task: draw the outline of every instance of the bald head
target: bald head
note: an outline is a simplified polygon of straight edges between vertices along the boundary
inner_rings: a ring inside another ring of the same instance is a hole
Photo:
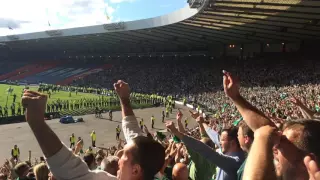
[[[178,163],[173,167],[172,176],[173,180],[188,180],[188,176],[189,174],[188,169],[186,165],[182,163]]]

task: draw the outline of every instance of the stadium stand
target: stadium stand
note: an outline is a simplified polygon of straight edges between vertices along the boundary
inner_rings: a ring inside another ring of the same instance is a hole
[[[94,64],[87,64],[76,62],[69,62],[54,67],[40,72],[33,75],[29,75],[21,80],[30,83],[36,84],[40,82],[45,82],[51,84],[62,82],[65,80],[71,79],[72,82],[73,77],[86,73],[90,72],[95,69],[99,69],[100,65],[103,69],[103,65]]]
[[[0,80],[3,80],[14,75],[20,73],[18,72],[23,71],[23,69],[27,68],[28,66],[26,62],[13,62],[15,63],[9,62],[1,62],[1,73]]]

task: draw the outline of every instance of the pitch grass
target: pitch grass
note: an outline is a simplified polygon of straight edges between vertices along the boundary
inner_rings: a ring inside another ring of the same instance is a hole
[[[21,103],[21,97],[24,86],[19,86],[0,84],[0,105],[2,108],[6,106],[7,98],[8,96],[8,101],[7,105],[9,109],[8,112],[10,117],[11,113],[10,106],[12,105],[13,101],[13,94],[17,95],[15,103],[15,104],[17,108],[18,103]],[[63,91],[59,91],[61,92],[56,92],[51,94],[51,98],[48,99],[48,103],[52,102],[53,101],[57,101],[58,99],[63,100],[76,100],[84,98],[89,99],[95,99],[99,97],[98,95],[87,93],[78,93],[77,96],[75,92],[71,92],[71,97],[69,97],[69,92]],[[83,109],[71,110],[64,110],[60,112],[60,115],[71,115],[76,116],[94,113],[94,108],[81,108]],[[149,104],[132,104],[133,109],[150,107],[153,105]],[[120,106],[110,106],[112,107],[108,107],[102,108],[106,111],[111,110],[120,110]],[[11,86],[14,90],[10,95],[7,93],[7,89]],[[29,87],[30,91],[31,90],[37,91],[38,87]]]
[[[8,95],[7,90],[10,86],[11,85],[7,85],[1,84],[0,87],[0,104],[3,108],[6,105],[7,97],[8,96],[8,108],[12,105],[13,101],[13,94],[15,94],[17,95],[16,100],[16,105],[21,102],[21,97],[24,86],[12,86],[10,87],[14,89],[13,92],[9,95]],[[94,98],[94,99],[98,98],[98,95],[91,94],[87,93],[78,93],[76,96],[75,92],[72,92],[71,97],[69,97],[69,92],[62,91],[58,92],[52,93],[51,98],[48,99],[48,103],[52,102],[53,101],[57,101],[58,99],[63,100],[75,100],[83,98],[90,99]],[[29,87],[31,91],[32,90],[37,91],[38,88],[36,87]]]
[[[17,95],[15,103],[15,104],[17,108],[18,103],[21,103],[21,97],[24,86],[16,86],[3,84],[0,84],[0,105],[2,108],[6,106],[7,98],[8,96],[8,105],[7,103],[9,116],[11,115],[10,105],[11,106],[13,102],[13,94]],[[99,97],[98,95],[87,93],[78,93],[77,96],[75,92],[71,92],[71,97],[69,97],[69,92],[63,91],[59,91],[61,92],[56,92],[51,94],[51,98],[48,99],[48,103],[52,102],[53,101],[57,101],[58,99],[63,100],[76,100],[85,98],[88,99],[95,99]],[[61,116],[67,115],[78,116],[88,114],[92,114],[95,112],[95,108],[81,108],[83,109],[69,110],[62,110],[60,113]],[[150,104],[132,104],[132,108],[137,109],[147,108],[153,106]],[[120,106],[111,106],[109,107],[103,107],[104,111],[113,110],[113,111],[120,110]],[[7,93],[7,89],[11,87],[14,91],[10,94]],[[30,91],[31,90],[37,91],[39,87],[29,87]]]

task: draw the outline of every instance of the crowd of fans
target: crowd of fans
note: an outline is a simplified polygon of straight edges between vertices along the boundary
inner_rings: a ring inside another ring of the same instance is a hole
[[[39,164],[33,168],[35,179],[42,180],[37,175],[36,169],[47,175],[44,179],[74,179],[85,180],[89,179],[98,180],[102,179],[139,180],[165,179],[182,180],[208,180],[212,179],[221,180],[247,179],[320,180],[319,158],[320,146],[318,142],[320,138],[319,101],[319,87],[317,81],[318,76],[316,64],[296,64],[292,62],[290,66],[284,62],[280,62],[276,66],[254,63],[250,67],[247,63],[242,64],[243,69],[238,71],[239,64],[229,67],[236,75],[223,70],[223,86],[221,86],[221,72],[209,65],[205,68],[196,69],[208,62],[200,62],[191,66],[186,62],[177,61],[155,68],[160,64],[130,65],[123,67],[114,67],[106,71],[75,83],[79,85],[95,87],[102,86],[112,81],[109,77],[116,73],[115,79],[125,77],[134,91],[152,93],[169,94],[182,97],[201,105],[201,109],[209,110],[213,114],[203,116],[199,111],[190,111],[191,115],[199,125],[195,128],[185,129],[182,122],[183,113],[178,111],[175,122],[171,121],[164,122],[170,134],[164,135],[162,133],[150,134],[147,128],[142,131],[135,116],[130,104],[130,89],[127,83],[119,81],[113,85],[120,101],[122,110],[122,131],[126,140],[119,142],[118,148],[111,153],[107,154],[109,149],[102,149],[96,152],[89,152],[82,157],[77,156],[81,143],[79,142],[73,151],[64,145],[53,131],[45,122],[43,117],[46,107],[47,96],[37,92],[27,91],[23,94],[22,103],[26,110],[26,119],[40,146],[46,159],[44,163]],[[22,179],[28,179],[30,165],[20,169],[19,163],[13,170]],[[9,169],[5,163],[4,168],[3,176],[8,175]],[[140,70],[147,67],[146,71]]]

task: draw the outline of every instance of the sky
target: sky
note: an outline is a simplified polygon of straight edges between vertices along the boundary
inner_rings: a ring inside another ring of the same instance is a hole
[[[26,33],[57,29],[88,26],[123,21],[129,21],[142,19],[164,15],[187,6],[187,0],[0,0],[0,36]],[[9,30],[10,26],[13,30]]]

